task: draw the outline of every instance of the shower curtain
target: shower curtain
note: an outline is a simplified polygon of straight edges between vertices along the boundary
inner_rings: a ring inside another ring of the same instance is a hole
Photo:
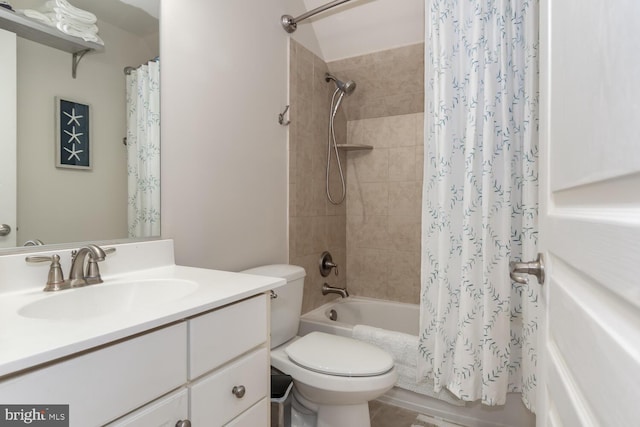
[[[539,285],[531,275],[527,286],[510,281],[509,260],[535,260],[537,252],[537,229],[538,25],[538,0],[426,0],[425,87],[425,167],[423,188],[422,273],[419,357],[419,376],[433,380],[435,392],[445,388],[464,401],[480,400],[487,405],[504,405],[507,392],[521,391],[524,403],[531,411],[535,409],[537,306]]]
[[[152,61],[139,67],[126,76],[127,142],[128,188],[128,231],[129,237],[148,237],[160,235],[160,126],[159,61]]]

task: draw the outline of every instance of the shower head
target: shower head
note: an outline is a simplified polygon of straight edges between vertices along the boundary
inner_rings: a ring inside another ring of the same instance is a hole
[[[352,80],[348,80],[347,82],[343,82],[331,74],[326,72],[325,77],[325,81],[328,82],[333,80],[337,87],[342,93],[346,95],[351,95],[355,91],[356,87],[356,83]]]

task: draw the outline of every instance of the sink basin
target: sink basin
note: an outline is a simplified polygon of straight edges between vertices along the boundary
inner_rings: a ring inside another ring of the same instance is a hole
[[[198,287],[197,283],[192,281],[172,279],[150,279],[126,282],[107,283],[92,285],[76,289],[66,290],[37,301],[28,304],[18,310],[19,315],[29,318],[55,320],[79,320],[107,315],[133,311],[171,302],[195,292]]]

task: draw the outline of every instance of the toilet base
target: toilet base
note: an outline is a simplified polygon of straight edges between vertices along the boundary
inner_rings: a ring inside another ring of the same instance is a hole
[[[329,406],[325,405],[318,406],[317,421],[317,427],[351,427],[355,426],[362,427],[370,427],[370,420],[368,403],[352,405],[333,405]]]
[[[317,427],[370,427],[370,419],[368,402],[350,405],[322,405],[310,401],[300,394],[298,390],[294,386],[294,400],[297,405],[301,405],[303,410],[305,409],[311,411],[315,414]]]

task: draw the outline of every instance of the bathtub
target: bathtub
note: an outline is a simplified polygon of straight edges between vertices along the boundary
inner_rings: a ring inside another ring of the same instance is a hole
[[[417,336],[419,329],[419,319],[420,311],[418,305],[354,296],[346,298],[336,299],[301,316],[299,327],[299,335],[305,335],[316,330],[336,335],[351,337],[353,327],[358,324],[367,325]],[[395,387],[379,399],[380,401],[421,413],[429,416],[443,419],[469,427],[504,427],[508,426],[529,427],[535,426],[535,416],[529,412],[522,403],[519,393],[508,393],[506,405],[499,407],[487,407],[476,403],[464,403],[451,396],[443,400]]]
[[[299,330],[301,336],[313,331],[320,331],[332,334],[351,337],[353,326],[359,324],[371,326],[418,336],[419,322],[419,305],[411,304],[361,297],[350,297],[335,300],[301,316]],[[331,320],[332,316],[332,310],[335,314],[335,320]]]

